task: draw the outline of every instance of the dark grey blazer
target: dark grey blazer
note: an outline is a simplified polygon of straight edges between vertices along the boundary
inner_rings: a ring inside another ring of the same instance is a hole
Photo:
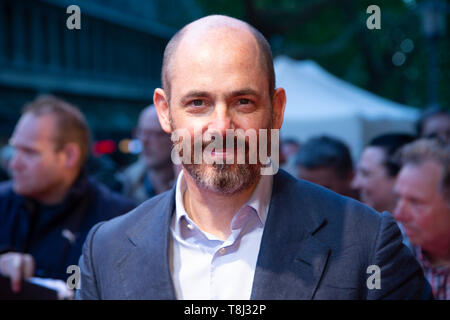
[[[431,291],[419,265],[407,247],[403,246],[401,232],[389,213],[380,214],[356,201],[336,194],[324,188],[299,180],[281,170],[274,177],[272,197],[263,235],[255,273],[251,299],[422,299],[431,297]],[[76,292],[77,299],[175,299],[175,292],[171,277],[169,262],[170,225],[175,206],[175,188],[147,201],[129,213],[94,226],[87,237],[79,263],[81,270],[81,289]],[[373,272],[366,273],[369,265],[378,265],[381,271],[381,289],[369,289],[366,282]]]

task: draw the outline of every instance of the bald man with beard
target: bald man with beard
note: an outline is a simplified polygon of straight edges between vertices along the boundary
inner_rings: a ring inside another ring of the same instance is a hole
[[[286,98],[284,89],[276,87],[270,46],[261,34],[247,23],[230,17],[214,15],[199,19],[181,29],[170,41],[165,49],[162,73],[162,87],[154,91],[154,102],[163,131],[171,134],[175,147],[201,147],[202,161],[192,163],[183,148],[182,168],[174,188],[147,201],[123,217],[94,227],[85,243],[84,252],[80,259],[81,275],[81,289],[76,292],[79,299],[406,299],[430,298],[430,288],[419,265],[407,248],[402,245],[401,233],[389,213],[379,214],[358,202],[307,182],[296,179],[282,170],[277,170],[276,156],[270,152],[271,165],[261,156],[254,162],[249,160],[254,154],[245,148],[244,164],[233,156],[242,152],[242,147],[217,147],[208,151],[209,143],[237,131],[254,132],[278,131],[282,124]],[[272,133],[266,146],[279,146]],[[257,136],[257,145],[264,145],[264,133]],[[256,142],[245,136],[245,145],[251,147]],[[205,134],[200,141],[196,140],[196,131]],[[271,176],[264,169],[269,165],[274,169]],[[180,140],[178,135],[181,131],[186,134]]]

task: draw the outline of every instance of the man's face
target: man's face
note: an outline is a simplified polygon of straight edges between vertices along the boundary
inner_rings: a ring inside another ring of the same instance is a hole
[[[393,188],[395,181],[395,177],[390,177],[384,165],[385,157],[385,152],[380,147],[367,147],[364,151],[358,165],[355,177],[352,182],[352,187],[359,192],[360,200],[377,211],[382,211],[387,210],[391,211],[394,209],[396,198],[393,194]]]
[[[18,194],[36,199],[50,191],[61,183],[64,172],[64,155],[62,151],[56,151],[55,140],[56,125],[54,117],[50,115],[35,116],[29,113],[21,117],[14,131],[10,142],[15,151],[10,163],[10,169],[12,173],[13,187],[14,191]]]
[[[349,195],[350,191],[350,186],[351,176],[347,179],[339,177],[334,168],[328,167],[311,168],[307,168],[302,166],[298,166],[297,169],[298,177],[300,178],[322,186],[342,195]]]
[[[141,142],[143,147],[142,155],[146,165],[149,168],[156,169],[170,165],[171,165],[171,159],[170,159],[172,143],[169,135],[163,131],[159,123],[156,112],[155,110],[145,110],[139,120],[137,135]]]
[[[269,95],[268,78],[259,61],[259,54],[256,42],[250,34],[229,30],[217,30],[188,41],[182,41],[175,54],[171,76],[171,91],[169,113],[171,124],[170,133],[177,129],[187,129],[193,142],[195,132],[217,134],[221,134],[225,143],[226,129],[256,129],[280,128],[284,104],[284,100],[275,98],[276,102],[273,104]],[[203,160],[203,164],[183,164],[185,168],[199,185],[226,194],[233,194],[251,185],[259,176],[259,166],[246,164],[206,164]],[[216,150],[211,153],[212,158],[225,158],[236,152],[236,145],[234,150]],[[274,95],[284,97],[284,91],[278,89]]]
[[[407,165],[402,168],[399,174],[395,187],[395,191],[398,195],[398,200],[396,208],[394,212],[394,217],[403,224],[407,236],[413,244],[418,245],[425,249],[432,248],[438,243],[447,239],[450,232],[450,208],[440,188],[440,183],[442,175],[442,166],[434,161],[428,161],[420,165]]]
[[[437,137],[446,143],[450,143],[450,115],[442,114],[438,114],[428,119],[425,123],[423,129],[422,135],[425,137]]]

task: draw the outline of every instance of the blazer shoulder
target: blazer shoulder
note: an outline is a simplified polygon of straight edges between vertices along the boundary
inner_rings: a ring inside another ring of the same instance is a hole
[[[116,217],[105,222],[100,226],[96,232],[96,242],[106,243],[107,244],[111,241],[122,240],[126,233],[131,228],[139,228],[141,225],[150,223],[155,219],[163,217],[166,213],[164,209],[167,205],[167,203],[172,195],[171,190],[169,190],[146,201],[127,213]]]
[[[306,181],[298,179],[280,170],[280,176],[275,178],[272,199],[277,199],[277,203],[282,203],[284,207],[290,208],[291,221],[300,219],[303,223],[313,221],[314,224],[323,226],[323,233],[327,233],[326,238],[330,237],[334,234],[347,234],[352,235],[354,239],[364,239],[373,241],[377,234],[382,222],[382,215],[373,209],[354,199],[340,195],[328,189]],[[351,237],[347,239],[351,241]]]
[[[299,201],[307,202],[307,204],[315,209],[316,213],[328,218],[336,218],[340,219],[347,215],[355,215],[360,219],[367,219],[371,222],[377,221],[380,222],[380,213],[355,199],[338,194],[331,190],[304,180],[298,179],[284,172],[283,173],[284,177],[282,177],[284,184],[287,188],[283,188],[283,192],[286,193],[286,196]]]

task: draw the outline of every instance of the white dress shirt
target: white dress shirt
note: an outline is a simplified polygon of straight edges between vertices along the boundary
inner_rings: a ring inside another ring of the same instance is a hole
[[[272,189],[273,175],[262,175],[258,184],[250,198],[233,217],[231,224],[231,234],[224,242],[213,235],[202,231],[189,217],[185,210],[183,203],[183,196],[187,187],[181,170],[177,180],[176,191],[176,206],[171,225],[171,271],[177,299],[250,299],[255,269],[265,222],[269,207]]]

